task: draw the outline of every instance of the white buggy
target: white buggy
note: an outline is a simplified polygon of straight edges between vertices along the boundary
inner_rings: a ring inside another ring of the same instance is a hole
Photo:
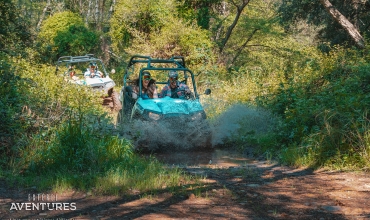
[[[107,72],[101,59],[95,58],[92,54],[88,54],[83,56],[64,56],[59,58],[56,65],[56,74],[61,66],[65,66],[67,69],[64,73],[65,79],[72,83],[88,86],[92,88],[93,90],[102,91],[112,98],[113,104],[113,109],[117,111],[121,109],[121,104],[119,100],[119,94],[113,90],[115,85],[114,81],[110,78],[108,72]],[[95,74],[89,71],[94,69]],[[115,72],[113,68],[112,73]]]

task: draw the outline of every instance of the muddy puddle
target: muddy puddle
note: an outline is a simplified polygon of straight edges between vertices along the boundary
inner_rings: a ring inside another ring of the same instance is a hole
[[[173,152],[155,153],[151,155],[153,156],[166,165],[172,166],[187,167],[191,166],[194,167],[202,167],[212,165],[212,167],[218,167],[223,168],[240,166],[244,166],[253,162],[254,160],[250,158],[243,157],[240,153],[228,150],[220,149],[211,149],[213,150],[201,151],[193,151]]]

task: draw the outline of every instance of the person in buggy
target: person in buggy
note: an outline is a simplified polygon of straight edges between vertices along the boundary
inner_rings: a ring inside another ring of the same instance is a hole
[[[184,99],[187,97],[191,96],[191,92],[189,88],[186,84],[179,81],[178,80],[178,74],[176,71],[172,70],[169,73],[169,78],[168,82],[163,88],[159,96],[159,97],[163,98],[167,96],[168,96],[172,98],[177,98]]]
[[[88,78],[86,77],[95,78],[95,77],[102,78],[104,76],[102,72],[98,70],[98,65],[97,67],[96,63],[90,63],[89,65],[89,69],[88,67],[87,70],[84,74],[85,77]]]
[[[128,86],[124,88],[125,92],[124,93],[124,97],[125,95],[123,106],[124,104],[125,115],[127,116],[130,114],[131,110],[139,96],[139,85],[140,79],[138,78],[134,80],[134,84],[132,86]],[[156,85],[156,80],[153,79],[148,71],[144,71],[142,75],[142,91],[141,98],[143,99],[147,99],[158,98],[158,95]]]

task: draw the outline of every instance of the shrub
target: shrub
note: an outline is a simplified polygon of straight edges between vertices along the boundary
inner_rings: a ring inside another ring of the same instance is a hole
[[[78,15],[68,11],[55,14],[43,22],[41,29],[37,37],[37,47],[42,61],[51,63],[56,61],[59,57],[68,55],[73,56],[78,55],[82,55],[90,53],[94,53],[99,46],[98,44],[99,40],[97,33],[89,30],[84,24],[82,18]]]

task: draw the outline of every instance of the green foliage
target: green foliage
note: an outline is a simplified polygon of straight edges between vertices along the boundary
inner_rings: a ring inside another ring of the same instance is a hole
[[[127,159],[132,155],[131,146],[125,139],[120,139],[111,135],[107,132],[103,130],[108,121],[102,123],[102,117],[99,123],[91,121],[91,119],[98,120],[97,116],[91,115],[82,115],[82,111],[79,115],[70,115],[68,119],[54,130],[48,130],[48,141],[46,141],[43,133],[39,134],[35,136],[32,143],[22,152],[28,156],[22,157],[20,163],[27,172],[39,174],[56,170],[63,172],[85,172],[94,168],[98,172],[107,171],[114,164]]]
[[[118,3],[115,15],[111,20],[111,30],[110,35],[112,39],[112,46],[117,54],[122,54],[124,50],[128,55],[135,54],[143,54],[161,58],[168,58],[175,55],[185,56],[187,61],[188,66],[196,71],[214,62],[214,55],[212,51],[213,45],[209,38],[208,32],[203,30],[195,25],[187,24],[177,17],[176,6],[174,2],[168,1],[149,1],[144,3],[135,1],[123,1]],[[147,22],[142,23],[143,19]]]
[[[100,46],[98,45],[99,39],[97,33],[89,30],[84,24],[80,16],[71,12],[66,11],[54,14],[53,16],[45,20],[37,37],[37,43],[39,52],[42,60],[51,63],[58,59],[60,56],[71,55],[71,56],[92,53]]]
[[[76,14],[66,11],[64,12],[56,13],[51,17],[45,20],[42,25],[41,29],[38,35],[38,38],[48,45],[53,45],[55,37],[57,37],[59,31],[60,32],[66,32],[70,27],[71,26],[83,26],[84,24],[82,18]]]
[[[303,20],[310,24],[323,27],[318,36],[322,41],[328,41],[334,44],[343,44],[353,45],[353,42],[348,35],[343,29],[325,10],[322,4],[318,1],[302,0],[304,1],[293,1],[283,0],[279,7],[281,23],[286,26],[288,31],[291,23]],[[348,20],[352,22],[361,34],[368,35],[369,33],[368,27],[369,23],[360,21],[368,21],[370,15],[368,9],[370,5],[370,1],[364,1],[363,3],[348,1],[331,0],[331,2],[335,8],[339,10]]]
[[[221,6],[221,1],[219,0],[195,0],[197,1],[189,0],[176,0],[180,3],[177,5],[177,9],[180,17],[183,18],[191,23],[194,21],[196,21],[199,27],[200,27],[207,30],[210,28],[210,19],[217,16],[217,8]]]
[[[176,186],[185,177],[180,170],[167,170],[157,161],[152,158],[148,160],[135,155],[128,140],[114,135],[115,130],[112,120],[103,109],[101,105],[101,94],[92,92],[89,88],[68,83],[60,75],[56,75],[54,67],[43,65],[34,65],[22,59],[13,59],[1,62],[1,94],[0,103],[2,108],[1,115],[5,119],[1,122],[10,126],[1,127],[1,152],[2,157],[0,174],[12,183],[27,187],[36,186],[38,190],[49,190],[62,191],[68,189],[74,189],[92,191],[97,194],[127,194],[129,189],[152,191],[166,187]],[[7,140],[9,136],[14,138],[11,143]],[[12,152],[8,152],[6,147],[12,147]]]
[[[22,132],[22,124],[19,112],[20,112],[22,108],[21,104],[23,100],[21,92],[19,88],[22,84],[22,80],[14,74],[14,69],[7,60],[5,56],[0,55],[1,56],[0,65],[0,116],[1,120],[0,133],[0,154],[4,160],[1,160],[0,162],[7,162],[5,158],[13,154],[15,149],[13,148],[16,135]],[[1,167],[4,164],[0,164]]]
[[[117,52],[127,48],[129,46],[134,45],[133,40],[135,39],[140,42],[143,43],[150,38],[150,33],[160,30],[169,15],[170,17],[174,12],[173,6],[174,6],[172,1],[140,1],[137,0],[133,1],[121,1],[117,3],[115,13],[110,22],[111,28],[110,36],[112,37],[112,46]]]
[[[301,146],[295,151],[293,147],[283,148],[282,160],[288,163],[296,163],[289,154],[297,154],[296,158],[301,164],[315,166],[336,166],[363,167],[367,159],[359,157],[367,151],[363,143],[359,147],[360,140],[365,140],[364,136],[368,128],[363,126],[363,121],[369,121],[363,113],[367,111],[370,101],[368,94],[369,89],[366,83],[369,77],[369,64],[361,61],[361,54],[354,51],[339,48],[334,50],[327,56],[323,55],[316,61],[312,60],[308,65],[316,73],[307,78],[296,77],[289,83],[281,86],[275,93],[266,97],[261,103],[277,114],[282,116],[284,120],[283,135],[279,141],[287,146]],[[356,165],[352,161],[359,161]]]
[[[247,56],[243,55],[243,59],[249,58],[237,68],[224,72],[219,69],[209,77],[210,87],[218,93],[213,93],[213,100],[218,100],[217,105],[225,105],[221,111],[225,111],[230,104],[241,102],[254,104],[266,109],[276,116],[275,128],[264,133],[256,134],[249,124],[253,117],[242,118],[238,123],[240,127],[228,141],[242,149],[254,146],[261,152],[266,152],[282,162],[290,165],[320,167],[324,166],[336,169],[350,169],[361,168],[368,169],[368,117],[366,113],[370,102],[368,92],[369,65],[367,55],[359,51],[336,47],[327,46],[330,52],[326,54],[321,53],[318,49],[311,46],[301,47],[296,38],[292,38],[286,35],[281,35],[278,39],[274,37],[279,29],[275,26],[276,33],[272,32],[260,39],[271,43],[269,48],[256,48],[257,53],[250,52]],[[211,114],[219,110],[211,108]]]
[[[19,16],[20,10],[16,8],[12,1],[13,0],[4,0],[0,2],[0,50],[9,54],[21,53],[22,54],[25,47],[30,44],[31,38],[30,32],[29,30],[28,23],[23,19]]]
[[[96,50],[98,47],[99,40],[97,34],[88,30],[85,26],[77,26],[71,25],[73,26],[69,26],[68,30],[64,32],[59,32],[57,36],[54,39],[54,44],[57,45],[57,49],[56,53],[58,57],[67,55],[72,56],[77,56],[87,54]]]

